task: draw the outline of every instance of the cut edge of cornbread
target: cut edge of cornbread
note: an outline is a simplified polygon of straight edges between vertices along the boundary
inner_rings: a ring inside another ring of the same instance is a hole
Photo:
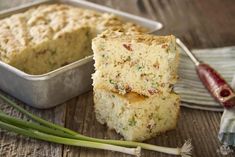
[[[123,94],[130,92],[135,92],[149,97],[158,94],[168,95],[171,91],[178,78],[177,72],[179,59],[179,53],[176,47],[175,38],[173,35],[167,36],[155,36],[136,32],[132,33],[121,30],[113,31],[108,30],[92,40],[92,47],[94,54],[95,66],[96,72],[92,75],[94,88],[106,88],[111,91],[117,92]]]
[[[123,136],[125,140],[136,141],[143,141],[159,134],[176,128],[179,114],[180,106],[179,107],[180,100],[179,95],[172,93],[165,97],[158,95],[153,97],[147,98],[143,96],[139,95],[135,93],[129,93],[125,95],[122,95],[103,89],[94,88],[94,106],[97,120],[102,124],[106,124],[110,129],[114,129]]]

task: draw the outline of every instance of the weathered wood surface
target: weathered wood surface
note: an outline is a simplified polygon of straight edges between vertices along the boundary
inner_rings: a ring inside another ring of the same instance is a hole
[[[181,38],[190,48],[201,48],[226,46],[235,44],[235,0],[229,0],[224,1],[218,0],[164,0],[130,0],[126,1],[112,0],[91,0],[91,1],[148,18],[158,20],[164,24],[164,29],[155,34],[174,34]],[[182,107],[179,123],[177,129],[166,133],[150,140],[145,142],[159,145],[176,147],[181,145],[185,139],[191,138],[194,146],[193,157],[218,157],[222,156],[217,151],[220,145],[217,136],[221,115],[221,113],[188,109]],[[106,127],[99,124],[95,119],[93,112],[93,108],[92,91],[75,98],[57,107],[47,110],[38,110],[27,107],[27,109],[44,118],[53,122],[60,124],[89,136],[104,138],[120,139],[121,137],[113,131],[109,131]],[[0,157],[32,157],[39,157],[43,156],[48,157],[73,157],[77,156],[84,157],[118,157],[120,156],[127,157],[128,155],[106,151],[66,146],[59,145],[26,138],[12,134],[0,130]],[[4,0],[0,0],[0,8],[1,10],[19,5],[31,0],[14,0],[8,1]],[[14,116],[26,118],[11,108],[6,106],[4,102],[0,100],[0,108]],[[151,156],[168,157],[169,155],[147,151],[143,151],[143,156]],[[231,157],[235,155],[231,153]]]

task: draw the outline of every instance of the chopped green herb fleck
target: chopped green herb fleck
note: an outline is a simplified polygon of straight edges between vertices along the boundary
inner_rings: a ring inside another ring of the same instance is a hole
[[[137,69],[140,70],[144,68],[142,66],[138,66]]]
[[[111,79],[109,80],[110,84],[115,84],[115,82]]]
[[[123,130],[126,131],[129,129],[126,127],[124,127]]]
[[[131,57],[129,55],[126,60],[126,61],[130,61],[131,59]]]
[[[55,49],[54,51],[51,51],[51,54],[52,56],[56,54],[56,53]]]
[[[137,122],[136,121],[134,117],[132,117],[129,121],[129,126],[135,126]]]
[[[158,121],[160,121],[164,119],[162,117],[158,117]]]
[[[159,86],[158,82],[152,82],[152,86],[154,86],[152,88],[158,87]]]

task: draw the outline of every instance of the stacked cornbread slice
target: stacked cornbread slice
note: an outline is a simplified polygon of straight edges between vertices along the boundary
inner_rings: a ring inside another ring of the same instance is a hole
[[[94,96],[95,109],[97,120],[102,124],[106,123],[109,128],[113,128],[119,133],[123,135],[126,140],[141,141],[176,127],[179,110],[179,96],[172,92],[172,87],[177,79],[177,71],[179,56],[176,46],[174,36],[157,36],[140,33],[123,32],[121,29],[117,31],[106,31],[97,37],[92,42],[92,48],[94,52],[95,67],[96,71],[93,76]]]

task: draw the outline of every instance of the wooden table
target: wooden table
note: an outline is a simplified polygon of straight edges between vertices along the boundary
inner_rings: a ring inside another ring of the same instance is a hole
[[[180,0],[127,0],[124,2],[117,0],[91,0],[91,1],[148,18],[161,21],[164,25],[164,29],[155,34],[173,34],[179,37],[191,48],[202,48],[226,46],[235,44],[235,1],[233,0]],[[159,145],[177,147],[184,143],[186,139],[191,138],[194,146],[193,157],[217,157],[221,156],[217,151],[220,145],[217,136],[221,115],[221,113],[205,111],[195,110],[182,107],[178,126],[176,130],[168,132],[145,142]],[[95,119],[93,108],[92,91],[90,91],[54,108],[47,110],[39,110],[24,106],[30,111],[46,119],[77,131],[83,134],[95,137],[104,138],[120,139],[121,137],[113,131],[109,131],[106,127],[98,123]],[[27,138],[13,134],[4,131],[0,131],[0,157],[24,157],[28,156],[33,157],[73,157],[77,156],[84,157],[117,157],[121,156],[126,157],[129,156],[108,151],[90,149],[67,146],[49,143]],[[0,0],[0,8],[1,10],[19,5],[31,0],[14,0],[8,1],[4,0]],[[4,102],[0,100],[0,108],[9,113],[18,117],[27,118],[11,108],[6,106]],[[143,156],[149,157],[151,156],[166,157],[171,156],[165,154],[148,151],[143,151]],[[234,156],[235,154],[231,154],[230,157]]]

